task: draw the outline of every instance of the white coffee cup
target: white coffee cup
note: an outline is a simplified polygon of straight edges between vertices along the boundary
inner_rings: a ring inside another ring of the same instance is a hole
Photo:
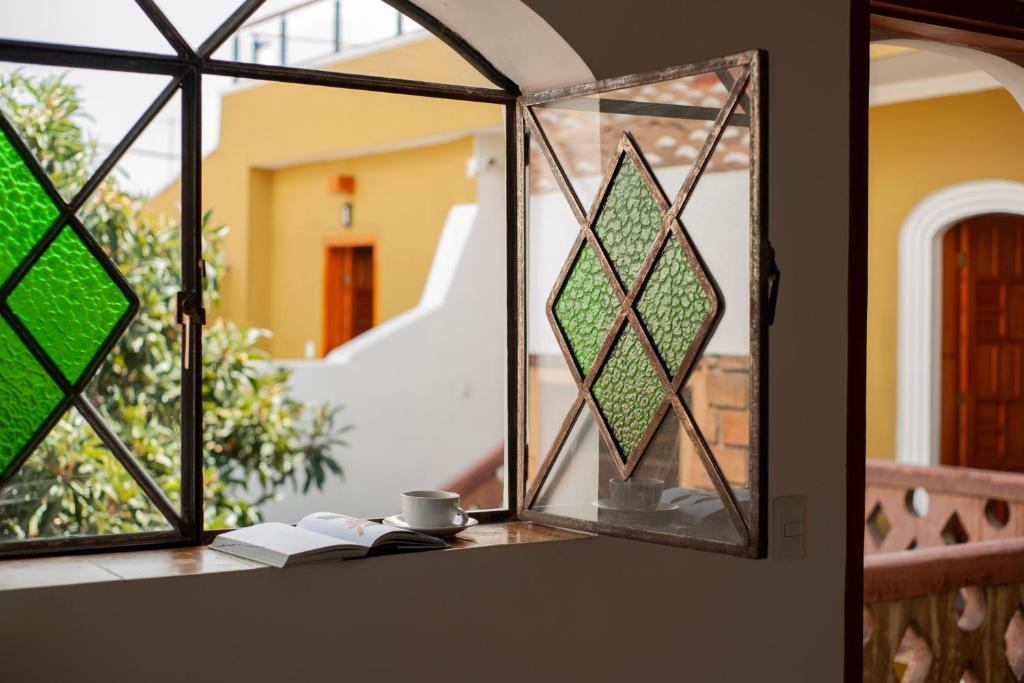
[[[460,505],[460,494],[438,490],[419,490],[402,493],[402,501],[403,519],[410,526],[414,528],[436,528],[454,526],[465,526],[469,520],[468,513]]]

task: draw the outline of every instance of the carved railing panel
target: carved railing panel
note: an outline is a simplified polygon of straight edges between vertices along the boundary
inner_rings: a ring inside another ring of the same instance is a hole
[[[900,465],[890,462],[868,460],[866,482],[864,551],[866,555],[1001,539],[1024,537],[1024,474],[1008,473],[952,467],[920,467]]]
[[[865,558],[864,682],[936,683],[1021,681],[1024,677],[1024,538],[1004,541],[984,541],[949,547],[879,554]]]

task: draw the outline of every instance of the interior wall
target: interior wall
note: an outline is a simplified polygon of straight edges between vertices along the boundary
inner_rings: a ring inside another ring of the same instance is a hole
[[[899,233],[903,222],[916,205],[932,193],[950,185],[977,179],[1004,179],[1024,181],[1024,114],[1014,98],[1003,88],[983,92],[930,99],[871,108],[869,115],[869,286],[867,392],[867,456],[892,460],[896,455]]]
[[[108,679],[119,672],[144,672],[149,680],[336,680],[345,676],[367,680],[552,681],[841,681],[843,673],[846,478],[847,316],[850,6],[848,0],[798,1],[724,0],[684,3],[673,0],[528,0],[527,4],[561,34],[598,77],[647,70],[754,48],[767,50],[770,87],[768,226],[783,275],[776,321],[771,333],[769,418],[770,496],[807,495],[807,556],[801,560],[746,560],[604,537],[584,541],[399,557],[274,571],[0,594],[0,613],[18,616],[0,621],[0,642],[5,643],[4,672],[14,680],[31,680],[30,672],[47,671],[49,680]],[[487,54],[488,36],[512,29],[481,21],[486,31],[466,36]],[[471,0],[449,0],[442,9],[454,14],[478,12]],[[859,639],[860,624],[848,625]]]

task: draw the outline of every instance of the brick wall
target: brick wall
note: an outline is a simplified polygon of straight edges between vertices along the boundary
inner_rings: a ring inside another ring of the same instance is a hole
[[[687,383],[683,396],[715,457],[730,483],[737,486],[748,484],[749,408],[749,356],[712,355],[701,358]],[[696,450],[687,438],[680,439],[680,485],[689,488],[695,487],[702,488],[710,487],[711,483]]]

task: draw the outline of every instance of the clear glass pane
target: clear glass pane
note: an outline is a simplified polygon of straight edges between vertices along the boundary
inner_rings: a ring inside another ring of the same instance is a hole
[[[291,522],[323,508],[367,517],[397,513],[402,490],[445,487],[460,491],[470,506],[493,507],[503,505],[505,393],[505,200],[503,110],[496,106],[274,83],[233,84],[229,79],[208,79],[207,88],[224,92],[215,125],[204,128],[204,209],[210,215],[204,254],[207,261],[210,312],[205,345],[208,526],[245,524],[262,519]]]
[[[83,392],[116,434],[177,507],[180,503],[181,391],[180,329],[175,318],[176,293],[180,290],[181,236],[177,215],[178,195],[168,192],[160,203],[144,192],[131,189],[141,174],[133,175],[131,169],[139,167],[133,149],[148,144],[140,139],[79,212],[78,218],[128,280],[140,300],[140,310]]]
[[[527,487],[531,484],[541,461],[549,451],[578,393],[571,371],[557,341],[556,334],[541,303],[527,305],[527,442],[530,456],[527,460]],[[565,260],[579,231],[579,226],[555,183],[547,162],[536,144],[530,144],[527,169],[529,193],[527,208],[527,262],[529,266],[526,285],[528,302],[544,302],[554,287]]]
[[[134,0],[33,0],[33,2],[0,2],[0,38],[28,41],[56,43],[157,53],[168,53],[173,51]],[[208,3],[178,2],[182,5],[195,5],[197,11]]]
[[[166,530],[171,526],[78,412],[73,409],[67,412],[33,454],[27,459],[13,479],[0,490],[0,544],[21,540]]]
[[[613,161],[622,133],[629,131],[669,200],[673,199],[702,147],[715,118],[729,93],[718,73],[710,72],[692,76],[546,104],[533,109],[541,127],[560,160],[571,184],[586,208],[591,208],[602,178]]]
[[[584,406],[531,509],[538,511],[586,521],[611,523],[618,526],[731,543],[740,543],[740,537],[720,498],[711,485],[696,485],[684,480],[682,458],[687,449],[688,439],[674,413],[669,413],[662,421],[644,454],[643,459],[629,480],[623,482],[613,461],[617,456],[602,439],[590,409]]]
[[[451,84],[493,87],[492,83],[446,44],[381,0],[316,0],[297,4],[292,0],[269,0],[214,54],[217,58],[240,62],[310,68],[364,75],[372,75]]]
[[[68,201],[74,196],[170,82],[166,76],[112,72],[87,69],[72,69],[0,62],[0,111],[9,121],[36,157],[59,193]],[[130,158],[136,161],[163,157],[177,152],[170,150],[172,130],[162,118],[149,129],[159,134],[145,134],[148,146],[136,144]],[[165,116],[171,105],[163,109]]]
[[[242,4],[240,0],[204,0],[197,2],[186,0],[156,0],[156,4],[175,27],[179,33],[193,48],[197,48]],[[264,6],[272,4],[276,0],[267,0]],[[293,5],[296,0],[285,0]]]
[[[750,348],[750,221],[750,169],[751,161],[749,128],[742,114],[734,114],[692,195],[682,215],[682,222],[691,241],[712,274],[726,304],[723,313],[698,365],[694,370],[680,394],[690,409],[711,450],[731,485],[749,500],[749,428],[751,359]],[[694,482],[707,482],[703,467],[689,467],[688,472]]]

